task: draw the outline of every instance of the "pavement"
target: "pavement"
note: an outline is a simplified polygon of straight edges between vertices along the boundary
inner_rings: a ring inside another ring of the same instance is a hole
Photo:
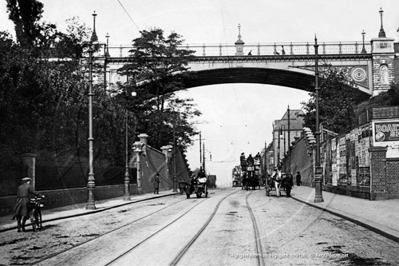
[[[314,207],[343,218],[399,243],[399,199],[386,200],[380,201],[373,201],[322,191],[323,202],[314,203],[315,193],[315,188],[304,186],[294,186],[291,193],[292,199]],[[86,210],[86,203],[71,205],[63,207],[51,209],[44,208],[42,211],[44,223],[51,221],[91,214],[130,204],[137,202],[149,200],[156,198],[175,195],[180,193],[170,191],[161,191],[159,195],[150,193],[137,195],[132,195],[130,201],[126,201],[121,197],[98,201],[95,202],[96,210]],[[16,230],[16,221],[12,219],[12,215],[0,216],[0,232],[11,230]],[[273,191],[270,196],[275,197]],[[285,196],[283,191],[282,196]]]
[[[125,200],[121,197],[95,201],[95,205],[96,209],[92,210],[86,210],[86,203],[77,204],[56,208],[48,209],[44,206],[42,210],[43,226],[48,222],[53,221],[69,218],[92,214],[123,206],[156,198],[160,198],[179,194],[178,192],[174,192],[171,190],[166,191],[160,191],[159,194],[148,193],[130,196],[130,201]],[[16,220],[12,220],[13,215],[8,215],[6,216],[0,216],[0,232],[8,231],[17,229],[17,224]],[[25,225],[27,226],[30,224],[28,220]],[[45,205],[45,198],[43,201]]]

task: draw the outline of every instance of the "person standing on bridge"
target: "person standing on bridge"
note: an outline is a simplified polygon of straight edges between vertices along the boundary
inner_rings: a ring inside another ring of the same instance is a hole
[[[282,49],[281,52],[282,55],[286,55],[285,54],[284,46],[281,46]]]

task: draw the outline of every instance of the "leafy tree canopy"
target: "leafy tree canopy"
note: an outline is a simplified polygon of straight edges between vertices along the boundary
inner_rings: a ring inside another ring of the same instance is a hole
[[[392,83],[389,90],[382,92],[376,96],[372,97],[366,101],[359,104],[357,112],[359,114],[363,112],[365,110],[369,108],[375,107],[386,106],[399,106],[399,83]]]
[[[138,123],[136,129],[149,135],[148,143],[156,148],[159,148],[170,143],[173,138],[173,130],[178,144],[185,150],[192,142],[190,138],[196,134],[193,119],[201,114],[195,107],[192,99],[179,99],[173,91],[184,90],[183,78],[191,74],[187,65],[193,55],[194,51],[179,48],[183,41],[178,33],[172,33],[165,38],[163,29],[155,28],[154,29],[141,31],[141,37],[137,38],[133,40],[133,47],[130,51],[131,63],[124,65],[118,72],[128,77],[128,82],[124,87],[120,84],[118,93],[121,95],[130,95],[130,91],[134,90],[138,95],[129,99],[132,104],[128,104],[136,115]]]
[[[343,69],[336,68],[329,65],[325,65],[321,69],[319,92],[319,120],[323,127],[337,133],[344,133],[352,129],[357,123],[357,118],[355,113],[357,101],[359,93],[354,84],[350,79],[348,73]],[[308,127],[315,131],[316,117],[316,92],[309,92],[310,97],[309,101],[301,103],[305,112],[304,119],[304,126]]]

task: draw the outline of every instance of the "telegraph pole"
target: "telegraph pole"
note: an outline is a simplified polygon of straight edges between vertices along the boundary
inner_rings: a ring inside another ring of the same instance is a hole
[[[202,152],[201,147],[202,149],[201,135],[201,131],[199,134],[199,139],[200,153],[200,166],[202,166]]]
[[[318,83],[318,78],[319,74],[318,67],[318,48],[317,39],[315,36],[315,46],[314,44],[315,52],[315,82],[316,102],[315,100],[316,108],[316,130],[315,134],[316,140],[316,146],[315,179],[315,196],[314,201],[315,203],[324,202],[324,200],[322,196],[322,186],[323,172],[323,168],[320,164],[320,141],[319,118],[319,91],[320,89]]]

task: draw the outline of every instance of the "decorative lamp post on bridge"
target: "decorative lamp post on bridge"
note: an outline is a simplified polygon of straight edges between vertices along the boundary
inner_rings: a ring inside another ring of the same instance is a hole
[[[386,36],[383,26],[383,11],[381,7],[379,12],[380,14],[381,25],[380,30],[378,37],[381,38],[386,38]]]
[[[364,38],[365,40],[365,33],[363,29],[362,34],[362,39],[363,39],[362,43],[363,41],[362,45],[362,49],[361,53],[363,54],[367,53],[365,47]]]
[[[315,46],[314,44],[315,52],[315,85],[316,99],[315,103],[316,111],[316,130],[315,135],[316,139],[315,174],[315,195],[314,202],[316,203],[323,202],[322,191],[323,168],[320,164],[320,132],[319,125],[320,127],[319,116],[319,91],[320,89],[318,83],[318,78],[319,74],[318,67],[318,48],[317,39],[315,35]]]

